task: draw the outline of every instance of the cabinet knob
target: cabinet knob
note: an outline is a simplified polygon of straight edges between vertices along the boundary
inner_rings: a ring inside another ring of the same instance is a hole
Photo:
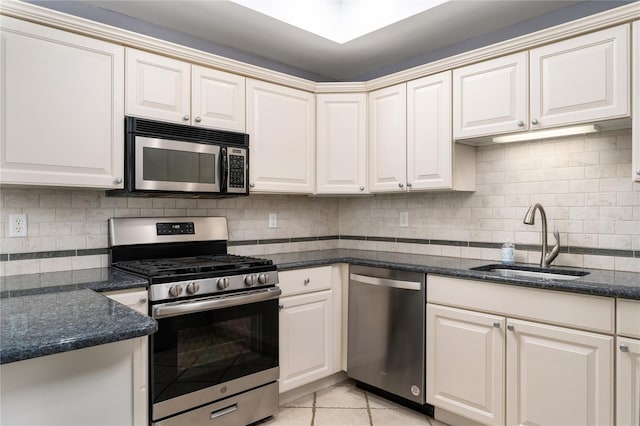
[[[407,186],[407,188],[413,187],[412,186],[412,185],[409,181],[406,186]]]
[[[201,117],[196,117],[195,120],[195,122],[199,122],[198,123],[202,121]]]
[[[399,183],[398,185],[401,189],[402,187],[403,189],[404,185],[403,183]]]
[[[140,305],[145,305],[143,304],[147,303],[147,299],[143,297],[144,298],[140,298],[137,304]]]
[[[278,306],[279,310],[281,310],[285,307],[284,306],[283,304],[279,304]]]
[[[255,186],[255,184],[254,183],[250,183],[249,186],[250,188],[254,188]]]
[[[638,170],[637,168],[635,172],[636,174],[636,175],[640,176],[640,168]]]
[[[494,322],[493,325],[494,328],[500,328],[501,325],[500,322]]]
[[[537,125],[539,122],[537,121],[539,120],[535,118],[534,119],[533,118],[531,122],[533,125]]]
[[[115,179],[115,183],[117,184],[121,184],[123,181],[124,180],[120,177],[118,177]]]
[[[364,186],[360,186],[359,190],[362,191],[366,190],[365,189],[365,188]],[[638,174],[640,174],[640,168],[638,171]]]
[[[310,283],[310,279],[309,278],[305,278],[304,280],[304,284],[305,286],[309,284]]]
[[[190,118],[191,117],[187,114],[186,113],[183,117],[183,121],[188,121]]]
[[[524,125],[524,121],[521,120],[517,122],[517,124],[519,127],[523,127]]]
[[[512,325],[508,325],[507,328],[509,331],[514,331],[514,326]]]
[[[622,343],[619,347],[620,351],[624,352],[628,352],[629,350],[628,346],[623,344]]]

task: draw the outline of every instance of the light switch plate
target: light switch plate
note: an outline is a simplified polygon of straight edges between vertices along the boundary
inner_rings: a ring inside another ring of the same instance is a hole
[[[268,220],[268,227],[271,228],[277,228],[277,214],[275,213],[269,213]]]

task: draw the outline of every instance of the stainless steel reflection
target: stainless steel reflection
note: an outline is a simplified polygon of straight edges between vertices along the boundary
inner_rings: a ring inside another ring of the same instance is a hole
[[[180,302],[173,302],[157,305],[153,309],[153,318],[158,319],[187,314],[244,305],[251,303],[255,303],[278,298],[282,292],[279,287],[271,287],[270,288],[245,292],[238,294],[225,295],[196,299],[192,299]]]
[[[348,340],[347,373],[351,378],[420,404],[425,404],[425,287],[425,274],[392,270],[381,268],[351,266],[350,271],[348,309]]]
[[[153,409],[152,418],[161,418],[170,416],[183,411],[225,398],[270,382],[274,382],[276,392],[275,396],[276,404],[272,411],[251,421],[255,421],[270,415],[277,411],[277,404],[278,398],[276,381],[279,376],[279,367],[275,367],[261,372],[245,376],[197,391],[158,403],[153,404]],[[182,416],[178,416],[155,423],[157,425],[181,425],[204,424],[204,422],[197,423],[189,422]],[[223,401],[219,401],[216,405],[226,403]],[[248,423],[231,423],[234,424],[249,424]],[[247,405],[248,409],[252,405]],[[251,412],[252,408],[247,411]]]

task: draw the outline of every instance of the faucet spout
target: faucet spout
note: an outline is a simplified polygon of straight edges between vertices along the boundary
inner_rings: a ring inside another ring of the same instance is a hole
[[[542,223],[541,238],[542,241],[540,267],[549,267],[550,265],[557,256],[559,252],[560,246],[559,232],[556,230],[553,234],[556,242],[553,248],[549,252],[547,237],[547,220],[545,211],[541,204],[537,203],[533,203],[528,209],[523,220],[523,224],[532,225],[535,223],[535,212],[539,210]]]

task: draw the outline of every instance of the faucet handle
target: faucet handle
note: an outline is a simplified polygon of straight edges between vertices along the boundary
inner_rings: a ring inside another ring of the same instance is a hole
[[[544,262],[543,266],[547,267],[551,266],[550,265],[553,261],[558,256],[560,248],[560,240],[559,231],[555,230],[553,233],[556,242],[554,246],[548,254],[544,257],[543,262]]]

